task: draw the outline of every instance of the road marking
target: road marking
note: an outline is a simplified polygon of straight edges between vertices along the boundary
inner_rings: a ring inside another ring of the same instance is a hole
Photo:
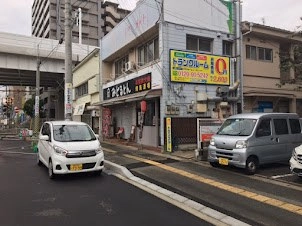
[[[186,171],[169,166],[160,163],[155,161],[149,160],[134,156],[126,154],[124,156],[128,158],[134,159],[138,161],[146,163],[166,170],[183,176],[203,183],[213,186],[217,188],[231,192],[235,194],[239,195],[273,206],[283,209],[296,214],[302,215],[302,206],[296,205],[289,203],[284,202],[274,198],[272,198],[265,196],[239,188],[224,184],[220,182],[197,175],[187,172]]]
[[[35,155],[36,153],[21,152],[13,151],[0,151],[0,153],[11,154],[18,154],[31,155]]]
[[[103,147],[103,151],[105,151],[111,153],[116,153],[118,152],[110,149],[104,148]]]
[[[293,174],[285,174],[283,175],[278,175],[270,177],[273,179],[277,179],[280,178],[293,176]]]

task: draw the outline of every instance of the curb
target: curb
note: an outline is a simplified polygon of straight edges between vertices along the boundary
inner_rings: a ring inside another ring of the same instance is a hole
[[[231,226],[246,226],[250,225],[241,221],[210,208],[203,205],[185,197],[144,180],[133,175],[127,168],[112,162],[105,160],[105,171],[110,175],[114,175],[127,182],[130,183],[139,188],[178,207],[194,215],[199,218],[215,225],[219,225],[224,226],[228,225]]]

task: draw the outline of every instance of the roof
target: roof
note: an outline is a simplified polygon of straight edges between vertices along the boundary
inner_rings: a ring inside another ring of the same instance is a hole
[[[241,113],[243,114],[239,114],[233,115],[229,117],[230,119],[235,118],[243,118],[258,119],[263,116],[291,116],[295,118],[299,118],[299,116],[295,113]]]
[[[83,122],[76,121],[64,120],[66,121],[62,120],[57,120],[59,121],[47,121],[44,123],[49,123],[53,125],[87,125],[87,124]]]

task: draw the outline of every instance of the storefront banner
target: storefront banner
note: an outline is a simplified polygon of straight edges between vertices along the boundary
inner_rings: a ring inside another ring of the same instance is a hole
[[[110,87],[103,89],[103,96],[104,100],[106,100],[120,97],[149,90],[151,90],[151,73],[149,73],[142,76],[128,80],[128,81],[120,83]]]
[[[226,85],[230,85],[230,58],[228,57],[213,55],[198,53],[182,51],[174,50],[170,50],[170,77],[172,82],[198,83],[205,84]]]

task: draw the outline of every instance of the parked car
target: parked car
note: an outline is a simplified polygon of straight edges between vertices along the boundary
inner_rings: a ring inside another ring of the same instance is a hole
[[[94,171],[96,173],[100,175],[104,167],[104,154],[97,135],[93,132],[90,126],[83,122],[67,121],[48,121],[43,123],[39,135],[37,157],[37,164],[40,165],[44,164],[48,169],[49,178],[53,178],[58,174],[63,174]]]
[[[301,125],[298,115],[294,113],[246,113],[231,116],[226,120],[215,135],[213,135],[208,148],[208,162],[214,167],[221,165],[232,165],[241,168],[245,168],[247,174],[254,174],[259,166],[263,164],[280,162],[283,161],[289,161],[293,149],[302,143]]]
[[[289,162],[290,164],[290,169],[291,173],[295,174],[302,178],[302,145],[297,146],[299,147],[294,148],[293,153],[292,151],[292,156]]]

